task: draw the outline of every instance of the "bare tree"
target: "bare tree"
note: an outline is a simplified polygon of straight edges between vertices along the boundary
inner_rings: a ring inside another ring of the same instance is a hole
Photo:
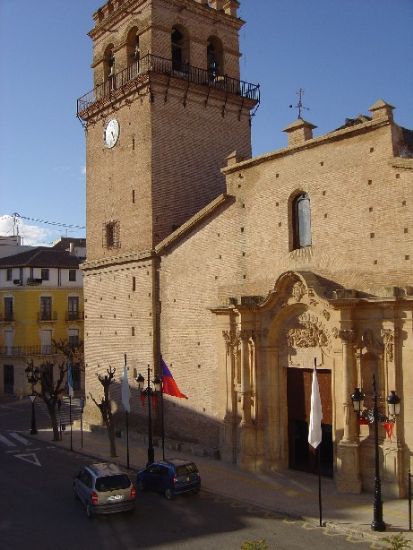
[[[58,366],[59,374],[56,381],[54,380],[53,371],[54,364],[49,361],[44,362],[38,367],[34,367],[34,361],[30,359],[25,370],[28,380],[32,385],[32,393],[43,400],[47,407],[51,422],[53,431],[53,440],[58,441],[60,437],[56,410],[64,393],[67,368],[66,362],[62,361]],[[40,390],[36,389],[40,384]]]
[[[83,368],[84,358],[84,346],[83,341],[80,341],[76,344],[72,344],[67,340],[61,339],[59,340],[53,340],[53,345],[56,350],[62,355],[66,358],[66,360],[72,364],[78,364]]]
[[[115,427],[110,398],[110,387],[114,380],[116,369],[109,366],[105,375],[96,374],[103,387],[104,394],[100,402],[96,401],[92,394],[89,395],[99,409],[101,413],[103,421],[106,427],[109,440],[111,457],[116,457]]]
[[[32,389],[32,394],[40,398],[45,402],[50,418],[53,431],[53,440],[57,442],[60,438],[58,420],[58,411],[61,404],[62,397],[65,392],[68,364],[78,364],[81,369],[83,368],[83,341],[74,346],[67,340],[62,339],[58,341],[53,341],[53,346],[57,351],[61,358],[58,364],[58,375],[57,380],[54,380],[53,372],[54,364],[50,361],[46,361],[35,367],[33,359],[29,359],[25,370],[28,381],[31,385]]]

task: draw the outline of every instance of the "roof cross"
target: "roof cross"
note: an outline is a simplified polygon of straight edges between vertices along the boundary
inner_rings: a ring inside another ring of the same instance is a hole
[[[305,107],[302,100],[304,93],[304,91],[301,87],[298,92],[295,94],[299,97],[297,105],[289,105],[290,108],[294,108],[298,109],[298,118],[302,120],[302,111],[305,110],[309,110],[309,108]]]

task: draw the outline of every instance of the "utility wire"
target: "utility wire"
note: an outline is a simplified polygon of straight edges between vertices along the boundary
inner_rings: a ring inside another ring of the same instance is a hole
[[[15,218],[19,218],[30,221],[40,223],[42,223],[55,226],[67,228],[84,229],[85,229],[85,226],[81,226],[73,224],[66,224],[58,222],[56,222],[34,218],[23,216],[18,213],[14,213],[11,215]]]

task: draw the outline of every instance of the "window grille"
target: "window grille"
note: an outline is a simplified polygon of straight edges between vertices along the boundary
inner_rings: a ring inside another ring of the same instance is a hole
[[[120,248],[121,245],[120,240],[120,221],[111,221],[103,223],[103,240],[102,244],[104,248],[113,249]]]

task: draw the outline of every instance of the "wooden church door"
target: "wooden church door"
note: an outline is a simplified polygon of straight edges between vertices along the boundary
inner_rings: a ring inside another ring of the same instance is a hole
[[[308,443],[308,429],[310,417],[312,378],[313,369],[287,368],[288,428],[289,446],[289,468],[314,473],[318,471],[315,451]],[[332,477],[333,473],[332,411],[331,386],[331,371],[319,369],[317,373],[323,414],[322,427],[322,441],[320,448],[321,471],[323,475]]]

